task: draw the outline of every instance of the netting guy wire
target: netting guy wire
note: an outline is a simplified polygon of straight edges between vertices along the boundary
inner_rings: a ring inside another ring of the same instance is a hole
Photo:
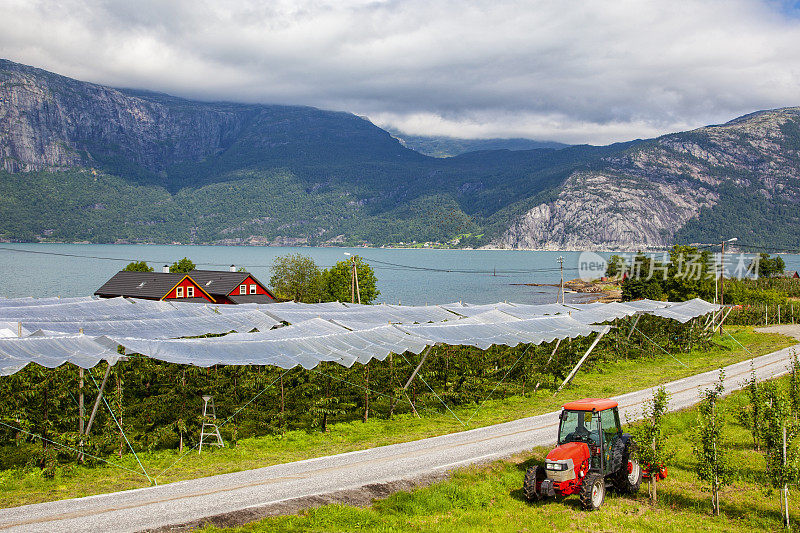
[[[495,386],[492,390],[473,413],[466,421],[467,425],[483,406],[490,398],[496,390],[505,380],[511,372],[515,367],[518,362],[524,357],[533,343],[528,343],[525,349],[521,355],[517,359],[509,369],[504,376]]]
[[[439,401],[450,413],[453,417],[465,427],[467,426],[450,408],[424,379],[421,374],[417,374],[419,377],[428,388],[436,397]],[[400,354],[407,363],[411,366],[413,366],[407,359],[404,354]]]
[[[32,437],[40,439],[45,442],[49,443],[74,452],[80,455],[81,454],[111,465],[131,472],[141,476],[146,477],[142,472],[126,467],[122,465],[85,452],[73,447],[66,445],[60,443],[17,427],[5,423],[0,420],[0,425],[4,426],[10,429],[24,433]]]
[[[356,383],[352,382],[343,378],[340,378],[330,374],[314,369],[307,370],[330,378],[341,382],[346,383],[357,388],[367,390],[366,386]],[[379,392],[374,389],[369,389],[370,392],[375,394],[375,395],[391,399],[393,398],[392,396]],[[405,394],[412,409],[416,409],[416,408],[407,394]],[[422,406],[421,409],[432,410],[434,409]]]
[[[104,395],[103,394],[102,399],[112,418],[118,427],[129,448],[133,454],[145,475],[151,483],[156,483],[154,479],[151,478],[144,467],[126,435],[122,427],[113,412]],[[100,388],[91,372],[88,372],[88,374],[97,388],[98,394],[102,394]]]
[[[646,335],[638,328],[634,326],[633,328],[649,341],[665,353],[671,357],[680,364],[685,367],[688,368],[685,364],[672,354],[666,350]]]

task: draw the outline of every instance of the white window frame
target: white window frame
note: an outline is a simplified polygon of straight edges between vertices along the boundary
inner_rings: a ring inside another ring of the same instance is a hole
[[[243,285],[240,285],[240,289],[239,294],[242,295],[246,295],[247,293],[247,287],[245,284],[241,284]]]
[[[184,296],[184,291],[183,287],[180,286],[176,288],[176,297],[179,298],[183,298]]]
[[[257,288],[256,284],[250,284],[250,294],[253,295],[257,294]]]
[[[193,298],[194,296],[194,287],[190,286],[186,288],[186,294],[187,298]]]

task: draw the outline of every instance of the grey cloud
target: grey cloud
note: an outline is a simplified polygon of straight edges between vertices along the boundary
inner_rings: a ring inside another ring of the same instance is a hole
[[[308,105],[350,111],[411,133],[475,137],[518,136],[573,142],[609,142],[653,135],[723,121],[756,109],[800,105],[800,22],[781,11],[775,2],[754,0],[659,2],[559,1],[322,1],[288,2],[118,1],[50,2],[0,0],[0,55],[77,78],[118,86],[146,88],[194,98]]]

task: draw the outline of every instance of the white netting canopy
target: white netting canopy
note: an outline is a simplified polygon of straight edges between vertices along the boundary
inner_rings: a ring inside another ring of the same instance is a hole
[[[120,358],[116,347],[168,362],[206,366],[217,364],[238,365],[272,365],[286,369],[299,365],[309,369],[326,360],[347,366],[384,358],[390,353],[419,352],[433,344],[470,345],[484,349],[494,345],[536,344],[589,335],[599,330],[598,324],[638,314],[649,314],[684,322],[717,310],[720,306],[697,299],[678,303],[647,301],[604,304],[553,304],[535,305],[504,303],[474,305],[461,303],[425,306],[363,305],[334,302],[315,304],[288,303],[229,305],[213,305],[125,299],[66,298],[26,299],[0,299],[0,374],[12,374],[32,362],[51,368],[67,362],[89,369],[103,359],[113,364]],[[184,338],[228,333],[222,337]]]
[[[54,368],[68,362],[87,369],[95,366],[104,360],[114,365],[120,357],[115,348],[99,343],[93,338],[83,335],[64,335],[64,336],[8,338],[0,338],[0,375],[9,375],[17,372],[32,362],[48,368]]]

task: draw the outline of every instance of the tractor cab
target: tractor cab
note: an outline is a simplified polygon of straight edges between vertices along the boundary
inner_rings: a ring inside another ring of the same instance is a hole
[[[619,418],[617,402],[601,399],[586,399],[564,404],[560,419],[558,442],[559,446],[571,443],[586,443],[590,454],[590,469],[607,474],[612,460],[610,453],[613,447],[615,439],[621,439],[623,434]]]
[[[557,445],[546,457],[544,466],[532,467],[526,474],[524,490],[530,500],[541,499],[546,496],[565,496],[579,492],[584,509],[596,509],[603,503],[606,486],[613,486],[621,492],[631,493],[637,491],[641,482],[642,472],[634,457],[635,445],[630,436],[622,432],[617,402],[607,399],[588,398],[565,404],[559,418]]]

